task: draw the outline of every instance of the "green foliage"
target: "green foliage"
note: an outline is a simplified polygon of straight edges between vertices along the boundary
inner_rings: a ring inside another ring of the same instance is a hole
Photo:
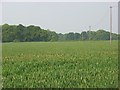
[[[67,34],[66,35],[66,40],[74,40],[74,34],[75,33],[71,32]]]
[[[98,40],[109,40],[110,38],[109,39],[110,35],[109,37],[110,33],[103,30],[98,30],[96,33],[95,38]]]
[[[74,36],[74,40],[80,40],[81,35],[79,34],[81,33],[75,33]]]
[[[3,43],[3,49],[2,66],[3,70],[2,71],[3,83],[3,87],[6,88],[117,88],[118,86],[118,42],[113,40],[111,45],[110,46],[109,41],[78,41],[76,42],[31,42],[7,43]]]
[[[86,31],[84,31],[80,34],[82,35],[82,40],[88,40],[89,37]]]
[[[2,25],[0,25],[0,44],[2,41]]]
[[[71,33],[61,34],[62,33],[58,34],[59,38],[58,40],[60,41],[64,41],[68,40],[66,41],[71,40],[109,40],[110,34],[109,32],[102,30],[97,30],[99,31],[94,32],[96,31],[86,31],[88,32],[84,31],[80,33],[82,34],[78,33],[76,33],[70,32]],[[118,40],[118,35],[114,33],[112,33],[112,40]]]
[[[17,39],[16,39],[14,40],[12,41],[14,42],[21,42]]]
[[[30,41],[56,41],[58,40],[58,36],[56,32],[54,32],[42,29],[40,27],[32,25],[26,27],[21,24],[20,24],[16,26],[17,25],[11,25],[5,24],[3,25],[2,26],[2,32],[3,36],[2,41],[5,42],[12,42],[16,41],[16,40],[21,42]]]
[[[21,42],[40,41],[65,41],[80,40],[109,40],[110,36],[110,33],[106,31],[102,30],[99,30],[95,32],[96,31],[84,31],[80,33],[76,33],[72,32],[66,33],[65,34],[59,33],[59,34],[53,31],[47,30],[42,29],[38,26],[31,25],[26,27],[26,26],[21,25],[23,24],[15,25],[11,25],[6,24],[2,25],[2,30],[3,36],[2,41],[5,42],[13,42],[17,40],[17,41]],[[118,39],[118,35],[114,33],[112,33],[112,38],[113,40],[117,40]]]

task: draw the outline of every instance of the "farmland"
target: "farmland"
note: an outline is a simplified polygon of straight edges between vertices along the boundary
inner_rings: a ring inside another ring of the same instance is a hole
[[[3,43],[2,50],[3,48],[2,55],[2,63],[3,71],[2,69],[3,79],[3,87],[8,88],[13,87],[20,88],[25,87],[36,88],[50,88],[48,87],[58,88],[62,87],[63,88],[82,88],[95,87],[106,88],[117,87],[118,85],[118,42],[113,40],[111,45],[110,46],[109,41],[70,41],[68,42],[25,42]]]

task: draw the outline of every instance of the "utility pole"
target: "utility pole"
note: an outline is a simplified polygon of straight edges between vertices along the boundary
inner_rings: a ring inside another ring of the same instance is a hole
[[[89,41],[91,39],[91,35],[90,30],[91,32],[91,26],[89,26]]]
[[[111,45],[112,37],[112,6],[110,6],[110,43]]]

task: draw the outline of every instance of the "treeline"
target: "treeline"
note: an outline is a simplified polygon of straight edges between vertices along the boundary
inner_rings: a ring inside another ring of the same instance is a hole
[[[26,27],[26,26],[21,25],[23,24],[15,25],[11,25],[6,24],[2,25],[2,41],[5,42],[22,42],[37,41],[56,41],[58,40],[58,36],[56,32],[51,31],[42,29],[38,26],[31,25]]]
[[[81,33],[77,33],[69,32],[71,33],[62,34],[60,34],[62,33],[58,34],[59,40],[110,40],[110,33],[106,31],[102,30],[97,30],[99,31],[84,31],[80,34]],[[118,35],[114,33],[112,33],[112,40],[118,40]]]
[[[73,40],[108,40],[110,39],[109,35],[110,33],[106,31],[102,30],[94,31],[84,31],[80,33],[78,33],[70,32],[65,34],[59,33],[53,32],[55,31],[45,30],[43,29],[38,26],[31,25],[29,26],[23,26],[22,24],[16,25],[11,25],[5,24],[1,26],[2,28],[2,41],[5,42],[26,42],[41,41],[64,41],[68,40],[66,41]],[[118,39],[118,35],[113,33],[112,34],[112,38],[113,40],[117,40]]]

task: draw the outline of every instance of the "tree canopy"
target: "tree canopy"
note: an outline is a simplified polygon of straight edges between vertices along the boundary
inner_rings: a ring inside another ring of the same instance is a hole
[[[41,41],[62,41],[77,40],[109,40],[110,36],[109,38],[110,33],[104,30],[90,31],[84,31],[80,33],[77,32],[73,33],[75,32],[64,33],[66,34],[58,33],[54,32],[56,31],[47,30],[43,29],[38,26],[31,25],[27,26],[22,25],[22,24],[17,25],[13,25],[3,24],[5,25],[1,25],[2,29],[2,41],[5,42],[26,42]],[[118,34],[112,33],[112,38],[113,40],[117,40],[118,38]]]
[[[58,40],[58,36],[56,32],[48,30],[41,29],[39,26],[33,26],[35,25],[26,26],[28,27],[21,25],[23,24],[15,25],[11,25],[6,24],[2,25],[2,41],[5,42],[13,42],[13,41],[17,42],[21,41],[19,42],[23,42],[27,41],[25,42],[34,41],[56,41]]]

